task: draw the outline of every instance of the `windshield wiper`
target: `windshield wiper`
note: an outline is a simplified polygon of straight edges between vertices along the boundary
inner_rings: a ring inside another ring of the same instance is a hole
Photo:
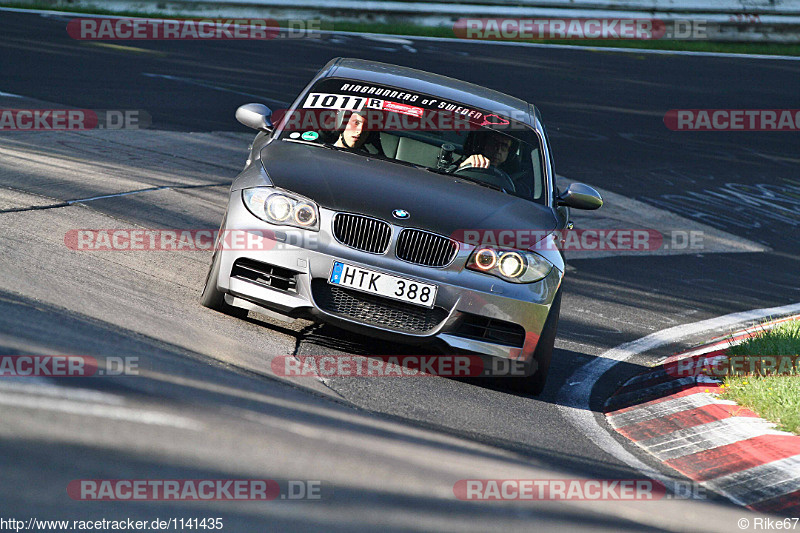
[[[299,139],[283,138],[282,141],[297,143],[302,144],[322,147],[330,149],[339,150],[334,144],[326,142],[322,142],[308,141]]]
[[[444,169],[433,168],[414,164],[415,167],[426,170],[433,173],[451,176],[457,179],[461,179],[489,188],[503,192],[506,191],[501,187],[481,180],[477,178],[474,178],[463,175],[457,175]]]
[[[430,172],[443,175],[447,175],[452,176],[452,172],[449,172],[445,169],[441,169],[424,166],[418,165],[414,165],[418,167],[416,168],[421,168]]]
[[[483,181],[479,179],[466,176],[463,175],[453,176],[458,179],[462,179],[485,187],[503,192],[506,192],[502,187]]]

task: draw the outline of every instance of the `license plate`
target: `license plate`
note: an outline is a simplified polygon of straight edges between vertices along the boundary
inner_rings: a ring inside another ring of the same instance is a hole
[[[335,261],[329,279],[330,284],[342,286],[365,292],[430,308],[433,308],[438,286],[391,275]]]

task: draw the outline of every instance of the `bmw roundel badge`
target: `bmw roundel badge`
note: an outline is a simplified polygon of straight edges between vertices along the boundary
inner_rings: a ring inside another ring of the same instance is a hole
[[[410,217],[410,213],[408,211],[401,209],[395,209],[392,213],[395,218],[402,219],[407,219]]]

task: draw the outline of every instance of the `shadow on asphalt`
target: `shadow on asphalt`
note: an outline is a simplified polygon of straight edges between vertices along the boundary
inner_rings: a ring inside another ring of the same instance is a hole
[[[432,531],[446,524],[464,531],[489,530],[504,524],[503,530],[528,531],[533,523],[536,530],[625,531],[633,527],[638,531],[662,531],[614,517],[555,502],[471,502],[439,496],[418,496],[386,489],[380,490],[341,486],[320,479],[322,499],[295,501],[277,499],[270,501],[92,501],[72,500],[66,489],[71,482],[82,480],[224,480],[259,479],[276,481],[284,493],[290,479],[273,476],[266,467],[257,467],[244,474],[239,469],[197,468],[177,459],[173,461],[151,456],[146,451],[134,452],[105,446],[11,438],[0,443],[0,464],[4,473],[4,482],[0,487],[4,514],[27,519],[32,516],[38,519],[61,520],[152,520],[221,518],[226,531],[338,531],[347,532],[378,528],[382,531]]]
[[[582,477],[589,471],[595,479],[645,479],[637,472],[607,463],[598,464],[545,447],[477,435],[465,435],[453,429],[411,420],[395,415],[353,409],[350,404],[303,389],[270,376],[221,365],[213,359],[138,333],[52,306],[3,292],[0,296],[1,324],[4,331],[15,331],[14,342],[0,342],[0,354],[17,355],[21,351],[11,345],[35,340],[38,353],[48,349],[53,353],[79,353],[100,357],[110,354],[135,354],[140,358],[141,368],[165,375],[191,379],[179,381],[138,376],[111,378],[64,378],[52,380],[61,386],[95,389],[131,396],[163,406],[167,402],[213,413],[223,411],[227,416],[249,420],[245,413],[265,414],[312,427],[395,441],[487,459],[499,460],[530,468],[531,460],[542,465],[558,465],[558,471],[569,477]],[[60,480],[49,479],[46,484],[26,484],[33,493],[24,490],[3,500],[8,509],[15,508],[13,501],[31,503],[34,492],[42,501],[42,517],[49,508],[55,518],[64,519],[65,500],[64,485],[72,479],[121,478],[128,474],[131,478],[237,478],[235,473],[182,470],[180,475],[169,472],[176,466],[134,454],[96,447],[71,445],[63,442],[19,442],[7,439],[1,446],[0,464],[29,465],[42,477],[62,476]],[[400,507],[410,504],[462,513],[479,512],[467,502],[412,497],[388,492],[336,490],[335,501],[353,502],[354,507],[367,500],[397,499]],[[325,338],[326,347],[354,348],[357,340],[340,330],[313,331],[312,340]],[[112,510],[124,509],[129,514],[176,511],[171,504],[116,504]],[[492,447],[479,449],[469,445],[408,432],[408,425],[459,438],[465,438]],[[504,392],[501,382],[473,379],[466,381],[469,385]],[[536,401],[553,403],[556,390],[551,384]],[[76,504],[76,520],[80,518],[77,510],[97,509],[99,504]],[[101,472],[91,459],[99,459],[102,465],[105,457],[114,458]],[[559,516],[544,512],[543,520],[558,520]],[[558,349],[560,358],[578,355]],[[9,491],[16,484],[4,482],[2,490]],[[80,461],[64,460],[72,454],[81,457]],[[494,513],[498,508],[482,512]],[[239,518],[248,518],[246,511]],[[605,524],[605,517],[596,526]]]

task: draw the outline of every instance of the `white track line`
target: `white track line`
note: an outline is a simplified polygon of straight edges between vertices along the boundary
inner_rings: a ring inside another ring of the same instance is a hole
[[[600,378],[618,364],[646,352],[698,334],[708,334],[723,329],[733,327],[772,316],[786,315],[800,312],[800,303],[735,313],[684,325],[675,326],[618,346],[601,354],[575,371],[567,380],[557,394],[557,403],[562,415],[600,448],[614,457],[652,479],[657,480],[674,489],[674,481],[641,461],[614,438],[600,419],[604,419],[603,413],[596,413],[590,410],[590,399],[593,388]],[[740,504],[745,503],[730,494],[731,499]]]
[[[8,395],[0,392],[0,405],[29,409],[53,411],[75,415],[82,417],[86,416],[151,425],[165,426],[198,431],[204,428],[200,423],[188,418],[155,411],[150,411],[134,408],[83,403],[60,399],[56,400],[49,398],[30,396]]]
[[[385,34],[362,32],[347,32],[332,30],[316,30],[316,33],[326,34],[351,35],[368,38],[403,38],[411,40],[422,41],[469,43],[500,46],[520,46],[527,47],[590,51],[595,52],[615,52],[639,54],[680,55],[688,56],[733,58],[740,59],[758,59],[800,61],[800,56],[744,54],[715,52],[682,51],[670,50],[606,47],[597,47],[578,45],[555,44],[476,40],[459,38]],[[0,11],[23,13],[34,13],[42,15],[69,15],[77,17],[126,18],[144,18],[148,19],[167,18],[155,15],[148,17],[127,17],[120,15],[101,15],[72,12],[64,12],[52,10],[39,10],[19,8],[4,8],[0,7]]]
[[[476,43],[499,46],[515,46],[571,50],[580,50],[596,52],[606,52],[637,53],[663,55],[677,55],[707,57],[757,59],[800,61],[800,56],[770,55],[729,53],[719,52],[687,51],[660,49],[647,49],[612,47],[558,44],[479,40],[454,38],[404,35],[398,35],[356,32],[338,32],[334,30],[317,30],[318,33],[325,33],[362,36],[389,36],[406,38],[410,40],[464,43]]]
[[[4,392],[24,394],[32,394],[82,402],[90,402],[111,405],[124,405],[124,399],[120,396],[96,390],[58,385],[44,377],[2,377],[0,381],[0,395]]]
[[[29,409],[52,411],[81,416],[99,417],[114,420],[199,431],[203,429],[203,425],[194,419],[164,412],[125,406],[124,398],[115,394],[87,389],[59,386],[43,378],[22,378],[18,380],[10,377],[9,381],[0,381],[0,405]]]
[[[188,84],[219,91],[228,92],[271,103],[283,107],[289,107],[289,103],[273,99],[262,95],[258,95],[216,85],[208,81],[199,79],[162,74],[143,72],[143,76],[154,78],[161,78],[169,80]]]

